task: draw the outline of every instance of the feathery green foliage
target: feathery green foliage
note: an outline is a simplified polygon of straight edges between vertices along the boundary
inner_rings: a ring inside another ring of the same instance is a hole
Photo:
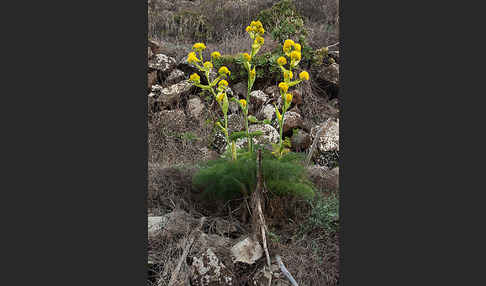
[[[209,197],[218,198],[226,200],[233,199],[248,195],[256,188],[256,153],[245,153],[239,154],[237,160],[228,160],[223,158],[207,162],[193,178],[193,185],[199,189],[203,189],[205,194]],[[314,197],[314,190],[311,182],[307,179],[305,169],[302,163],[302,155],[295,153],[288,153],[279,160],[274,157],[269,151],[262,151],[262,168],[264,180],[267,188],[271,195],[282,196],[296,196],[308,199]]]

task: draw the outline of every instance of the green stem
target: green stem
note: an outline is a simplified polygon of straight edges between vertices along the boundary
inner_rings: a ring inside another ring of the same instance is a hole
[[[245,113],[245,120],[247,137],[249,149],[250,154],[252,151],[252,141],[249,135],[249,131],[248,116],[248,112],[250,101],[249,102],[250,97],[250,93],[251,89],[250,85],[249,85],[248,85],[246,101],[247,103],[247,107],[246,105],[247,110]],[[248,84],[250,84],[250,82],[248,82]],[[250,79],[248,80],[250,81]]]

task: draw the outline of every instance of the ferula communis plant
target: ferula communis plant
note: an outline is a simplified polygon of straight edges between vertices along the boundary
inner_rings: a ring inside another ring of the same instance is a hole
[[[248,84],[246,100],[240,100],[239,103],[244,115],[245,121],[246,136],[248,141],[248,148],[249,152],[252,152],[252,139],[249,133],[248,105],[250,101],[250,93],[256,78],[256,72],[255,67],[252,67],[251,61],[261,48],[264,43],[264,39],[262,36],[265,31],[261,22],[259,21],[252,21],[250,25],[246,27],[246,30],[253,41],[251,47],[251,54],[245,53],[242,54],[243,64],[248,73]]]
[[[224,115],[224,127],[219,121],[215,124],[225,133],[226,143],[229,144],[228,121],[228,116],[227,116],[229,105],[228,98],[226,93],[228,86],[228,82],[225,80],[231,73],[227,67],[223,66],[217,71],[219,75],[215,78],[211,80],[211,72],[213,68],[213,60],[222,56],[218,51],[212,52],[210,61],[203,62],[202,51],[207,47],[202,43],[195,43],[192,48],[194,50],[188,54],[188,62],[196,66],[205,76],[208,83],[206,86],[200,83],[200,76],[196,73],[194,73],[189,77],[192,84],[204,90],[210,91],[218,103]],[[197,51],[198,55],[195,55]],[[214,89],[214,88],[216,88],[216,93]]]
[[[299,74],[299,78],[292,81],[293,77],[292,69],[295,69],[301,60],[301,45],[289,39],[286,39],[283,45],[283,50],[285,57],[283,55],[276,60],[282,72],[284,81],[279,83],[278,85],[282,99],[283,104],[282,108],[282,112],[280,112],[276,105],[274,105],[279,125],[279,144],[274,144],[274,153],[279,159],[286,153],[290,151],[287,147],[289,144],[288,140],[283,140],[283,126],[285,118],[285,114],[291,104],[293,95],[288,92],[290,88],[300,83],[304,80],[309,80],[309,75],[307,71],[303,71]],[[288,69],[285,67],[288,63]],[[290,61],[287,60],[288,57]]]

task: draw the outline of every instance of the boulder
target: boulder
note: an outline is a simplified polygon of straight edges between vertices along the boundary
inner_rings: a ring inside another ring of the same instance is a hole
[[[185,79],[185,75],[184,72],[178,69],[175,69],[170,72],[165,81],[165,85],[170,85],[175,84]]]
[[[231,249],[231,253],[233,258],[233,263],[240,262],[248,264],[253,264],[259,259],[263,256],[263,249],[258,241],[255,241],[248,237],[234,245]]]
[[[253,124],[249,126],[249,132],[262,131],[263,135],[253,138],[253,142],[256,144],[260,144],[262,145],[266,144],[277,143],[279,140],[279,134],[277,130],[273,127],[271,125],[265,124]]]
[[[205,286],[214,285],[234,285],[234,278],[231,272],[218,257],[212,249],[208,248],[205,252],[197,256],[192,258],[191,273],[190,278],[192,283],[191,285]]]
[[[280,91],[278,86],[274,85],[267,87],[264,91],[266,94],[270,96],[270,98],[274,99],[275,100],[280,97]]]
[[[308,168],[309,179],[313,182],[315,187],[321,190],[335,191],[339,190],[339,167],[336,167],[330,170],[327,166],[322,166],[314,165],[309,167]]]
[[[180,210],[178,211],[174,211],[163,216],[148,217],[148,235],[153,236],[159,234],[163,230],[164,230],[171,235],[176,235],[187,234],[194,227],[198,224],[198,220],[194,218],[190,215],[184,211]]]
[[[283,132],[285,133],[295,128],[302,128],[303,126],[303,121],[301,115],[298,113],[293,111],[290,111],[286,112],[284,117]]]
[[[275,107],[271,104],[267,104],[263,106],[257,114],[257,116],[256,116],[259,120],[263,120],[267,119],[271,121],[272,121],[275,116]]]
[[[300,152],[308,148],[311,144],[311,137],[308,133],[301,129],[298,129],[297,132],[293,133],[291,140],[292,149],[298,152]]]
[[[268,100],[268,95],[266,95],[263,91],[259,90],[255,90],[250,93],[250,102],[253,106],[252,105],[252,109],[257,110]]]
[[[262,131],[263,133],[262,135],[253,138],[253,144],[265,145],[273,143],[277,143],[279,140],[279,134],[277,130],[273,126],[266,124],[253,124],[249,126],[249,132]],[[247,137],[236,140],[235,144],[237,148],[247,148]],[[229,146],[225,146],[227,147],[223,150],[227,150],[227,148],[232,148]]]
[[[323,65],[317,75],[317,80],[323,81],[336,86],[339,86],[339,64],[335,63],[334,63],[327,66]]]
[[[295,106],[301,105],[303,102],[302,96],[302,92],[299,90],[298,89],[291,91],[291,92],[293,96],[292,100],[292,104]]]
[[[149,61],[148,68],[149,66],[149,70],[156,70],[166,76],[167,75],[176,67],[176,63],[175,59],[164,54],[156,54],[153,59]]]
[[[236,98],[245,99],[247,95],[247,83],[243,82],[239,82],[233,85],[232,86],[233,93]]]
[[[191,252],[190,275],[191,285],[205,286],[214,285],[236,285],[235,277],[231,268],[233,266],[230,259],[230,254],[228,250],[231,246],[233,242],[229,239],[221,236],[202,233],[197,239],[191,249],[195,250]]]
[[[161,43],[158,42],[154,40],[149,39],[148,42],[148,47],[151,51],[154,54],[158,54],[161,50]]]
[[[158,88],[152,90],[152,93],[155,93],[156,102],[160,102],[161,106],[166,107],[170,106],[172,107],[180,103],[181,97],[186,96],[190,93],[194,86],[187,80],[185,80],[178,83],[162,89]]]
[[[339,118],[335,121],[330,121],[329,126],[325,132],[319,136],[317,144],[317,148],[321,153],[331,151],[339,151]],[[311,129],[311,133],[312,141],[316,136],[316,134],[320,127],[321,126],[315,126]]]
[[[230,131],[231,132],[244,130],[245,126],[244,119],[242,115],[240,114],[235,113],[228,115],[228,128]]]
[[[202,116],[201,115],[205,108],[204,104],[200,98],[199,97],[195,97],[190,99],[187,101],[187,112],[193,117],[197,119],[198,119]]]

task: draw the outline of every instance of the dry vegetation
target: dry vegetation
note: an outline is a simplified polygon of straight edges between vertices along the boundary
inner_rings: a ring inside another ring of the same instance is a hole
[[[254,19],[261,10],[272,7],[279,0],[199,0],[189,1],[177,0],[173,1],[163,0],[149,0],[149,37],[166,44],[164,48],[164,52],[179,59],[186,55],[194,41],[201,41],[219,48],[222,54],[233,54],[241,51],[242,43],[248,43],[248,38],[244,32],[245,27]],[[309,33],[308,38],[310,46],[316,49],[336,43],[339,37],[338,10],[338,0],[302,0],[294,2],[298,12],[304,17],[306,27]]]
[[[247,207],[244,200],[238,199],[223,203],[216,201],[209,202],[192,186],[192,179],[200,163],[218,156],[213,147],[217,140],[214,129],[214,118],[219,116],[216,106],[208,104],[204,94],[194,91],[183,96],[177,105],[168,110],[155,112],[149,109],[148,126],[149,167],[148,172],[148,200],[149,216],[160,216],[174,212],[183,211],[191,216],[185,221],[173,222],[174,231],[164,232],[149,241],[149,259],[154,263],[149,272],[150,278],[149,285],[167,285],[190,236],[201,217],[208,217],[202,225],[201,232],[208,236],[217,235],[226,239],[224,245],[251,232],[247,217],[243,217]],[[264,9],[272,7],[279,0],[148,0],[149,37],[162,44],[159,52],[175,58],[178,63],[188,54],[194,42],[206,42],[205,59],[211,51],[219,51],[224,55],[232,55],[242,52],[251,42],[244,28]],[[271,255],[280,254],[286,266],[300,285],[339,285],[339,233],[336,229],[330,230],[310,221],[316,206],[321,205],[330,196],[340,194],[337,190],[330,191],[317,175],[309,174],[309,178],[318,189],[317,197],[311,202],[298,199],[278,199],[266,202],[265,213],[270,234],[267,238]],[[302,0],[294,2],[297,10],[304,19],[308,44],[313,49],[318,49],[339,42],[338,0]],[[298,108],[304,116],[303,129],[309,133],[312,127],[330,117],[339,118],[339,110],[336,95],[311,76],[311,80],[302,84],[299,89],[302,95],[302,103]],[[239,271],[237,285],[250,285],[250,278],[266,263],[264,258],[247,268],[240,266],[230,270]],[[188,111],[188,99],[199,96],[207,108],[199,118],[194,118]],[[282,45],[269,35],[265,35],[265,44],[260,54],[269,52]],[[188,256],[187,265],[194,254],[205,246],[194,246]],[[255,84],[259,90],[276,83],[267,81]],[[337,45],[330,50],[340,49]]]

